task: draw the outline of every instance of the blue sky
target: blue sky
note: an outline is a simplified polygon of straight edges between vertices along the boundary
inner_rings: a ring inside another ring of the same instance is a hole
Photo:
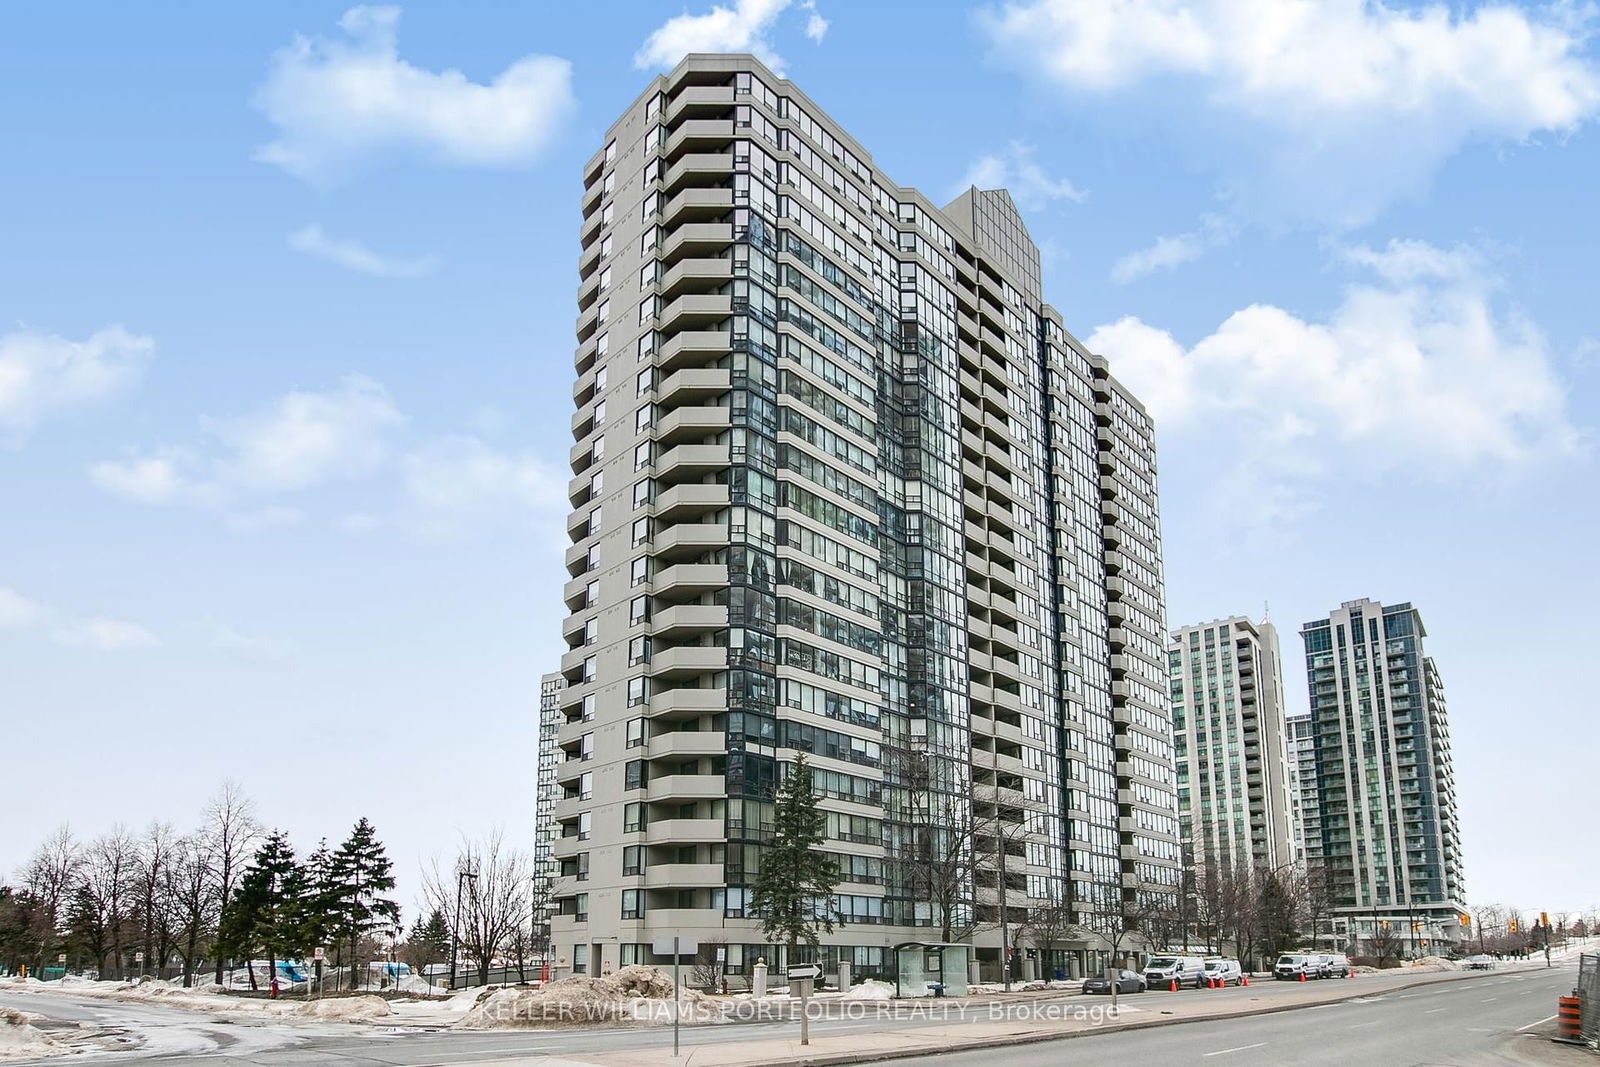
[[[236,778],[304,846],[371,816],[408,877],[459,832],[530,829],[538,675],[558,660],[580,170],[616,114],[685,50],[752,50],[778,66],[868,147],[888,173],[940,201],[970,182],[1011,187],[1044,254],[1046,298],[1148,399],[1159,421],[1170,621],[1175,624],[1263,609],[1284,631],[1292,707],[1303,708],[1298,624],[1352,598],[1416,602],[1448,686],[1471,900],[1563,909],[1600,904],[1600,852],[1574,846],[1567,801],[1593,782],[1593,720],[1578,669],[1592,658],[1600,324],[1595,324],[1600,22],[1592,7],[1306,4],[1289,0],[1026,0],[1013,4],[691,3],[528,4],[6,5],[0,18],[0,671],[9,815],[0,824],[0,872],[63,819],[85,835],[155,817],[186,826],[222,777]]]

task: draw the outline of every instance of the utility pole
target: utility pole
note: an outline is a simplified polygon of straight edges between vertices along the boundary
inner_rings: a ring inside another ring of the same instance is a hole
[[[477,877],[476,873],[463,869],[458,871],[456,908],[455,909],[455,921],[452,925],[452,942],[449,987],[453,993],[456,988],[460,934],[462,891],[462,884],[464,880],[471,879],[475,883]]]

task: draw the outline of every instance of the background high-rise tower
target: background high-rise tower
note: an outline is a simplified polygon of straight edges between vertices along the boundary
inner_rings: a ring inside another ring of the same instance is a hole
[[[1461,936],[1460,917],[1465,913],[1460,840],[1447,714],[1439,671],[1422,646],[1426,634],[1420,614],[1409,602],[1386,606],[1371,600],[1355,600],[1303,626],[1315,759],[1316,807],[1307,807],[1306,857],[1310,887],[1325,893],[1333,914],[1342,919],[1347,936],[1371,949],[1373,936],[1396,939],[1408,953]]]
[[[1237,871],[1242,866],[1258,871],[1282,870],[1293,865],[1295,841],[1279,644],[1273,624],[1237,617],[1174,629],[1169,649],[1181,836],[1194,861]]]
[[[555,955],[578,972],[656,960],[651,943],[664,934],[721,942],[735,982],[761,956],[782,964],[747,905],[772,823],[772,791],[798,753],[806,752],[841,876],[834,903],[847,920],[821,947],[821,961],[886,971],[892,944],[911,939],[971,940],[988,978],[999,976],[1002,924],[1014,935],[1029,915],[1061,917],[1053,944],[1021,944],[1016,974],[1098,966],[1120,912],[1172,892],[1177,856],[1153,432],[1144,410],[1068,332],[1040,294],[1038,251],[1006,192],[970,190],[943,208],[883,175],[867,152],[797,89],[748,56],[693,55],[646,87],[584,169],[565,636],[551,810]]]

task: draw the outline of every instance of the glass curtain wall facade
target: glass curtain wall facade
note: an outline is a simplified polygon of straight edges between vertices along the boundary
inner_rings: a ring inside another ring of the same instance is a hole
[[[1399,940],[1411,951],[1421,951],[1423,942],[1460,939],[1459,917],[1465,913],[1460,838],[1446,706],[1436,664],[1424,652],[1425,629],[1419,612],[1409,602],[1386,606],[1370,600],[1356,600],[1303,627],[1315,760],[1316,806],[1305,806],[1307,854],[1308,869],[1328,886],[1334,910],[1358,939],[1370,939],[1373,929],[1400,931]]]
[[[943,209],[883,176],[866,152],[794,87],[747,56],[694,55],[653,83],[613,126],[584,171],[566,606],[552,793],[553,933],[559,970],[593,974],[632,962],[663,962],[650,949],[662,934],[725,941],[729,974],[737,984],[759,957],[782,966],[782,947],[763,944],[749,897],[772,831],[774,789],[804,752],[841,876],[833,904],[845,920],[817,953],[822,963],[851,962],[857,974],[888,972],[897,940],[971,939],[988,973],[998,974],[1001,918],[1018,928],[1034,908],[1060,906],[1081,919],[1136,892],[1175,883],[1176,845],[1152,429],[1143,409],[1067,331],[1039,294],[1038,253],[1006,192],[971,190]],[[1103,948],[1080,930],[1068,949],[1085,965]],[[1013,973],[1041,972],[1052,963],[1029,947]]]

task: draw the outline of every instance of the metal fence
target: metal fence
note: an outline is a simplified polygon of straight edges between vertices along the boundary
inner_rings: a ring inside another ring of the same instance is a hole
[[[1581,1034],[1584,1040],[1593,1046],[1600,1041],[1600,955],[1584,954],[1580,956],[1580,965],[1577,992],[1580,1001],[1581,1021]]]

